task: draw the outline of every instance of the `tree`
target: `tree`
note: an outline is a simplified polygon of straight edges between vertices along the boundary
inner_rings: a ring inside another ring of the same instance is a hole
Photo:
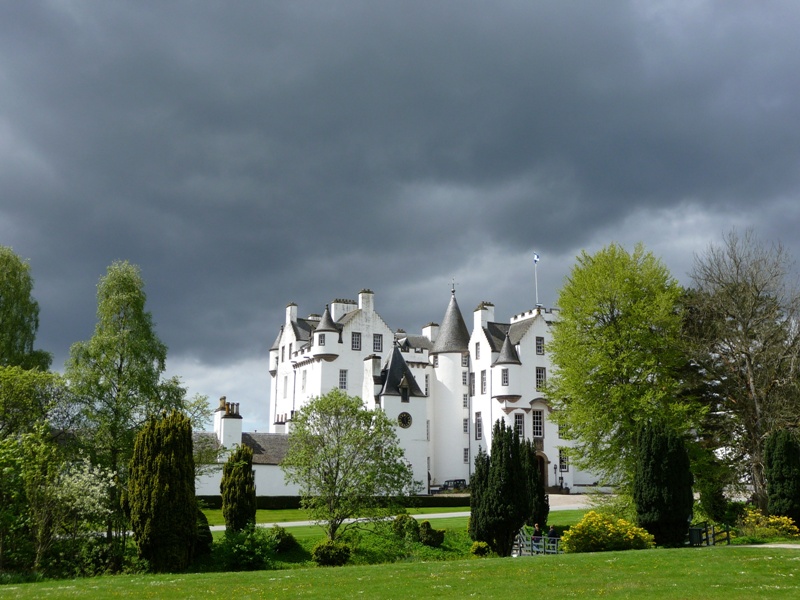
[[[33,281],[28,263],[24,262],[8,247],[0,245],[0,366],[19,366],[25,369],[33,369],[48,370],[52,358],[49,353],[39,350],[34,350],[33,346],[39,325],[39,305],[32,297]]]
[[[24,369],[18,366],[0,367],[0,438],[31,432],[38,423],[47,422],[53,427],[64,430],[70,428],[75,418],[75,411],[71,396],[62,377],[55,373]]]
[[[533,440],[525,440],[521,442],[521,454],[524,476],[527,486],[526,495],[529,500],[529,505],[526,511],[526,517],[525,524],[531,526],[538,524],[543,527],[547,524],[549,513],[549,501],[538,465],[537,451]]]
[[[476,460],[475,474],[471,478],[473,494],[477,491],[473,485],[478,484],[478,497],[471,501],[472,513],[470,527],[470,532],[474,540],[487,542],[492,550],[501,556],[510,556],[516,535],[530,514],[531,502],[529,495],[529,482],[523,466],[522,447],[518,436],[512,427],[507,427],[502,420],[497,420],[493,429],[491,455],[487,457],[480,452]]]
[[[697,422],[702,412],[697,404],[680,397],[681,373],[686,361],[679,342],[682,321],[679,306],[681,289],[661,261],[637,244],[632,254],[613,243],[593,255],[582,252],[560,292],[560,320],[555,324],[552,342],[547,346],[556,370],[546,389],[555,409],[554,415],[560,425],[567,426],[577,446],[570,456],[580,466],[598,474],[608,483],[614,483],[629,491],[635,466],[635,436],[638,422],[656,413],[679,432],[686,432]]]
[[[226,526],[226,531],[240,531],[254,526],[256,519],[256,499],[255,476],[252,465],[253,459],[253,449],[240,444],[231,454],[223,467],[223,473],[220,486],[222,499],[222,511]]]
[[[648,421],[640,424],[636,438],[637,461],[633,489],[633,494],[639,525],[653,535],[657,545],[678,546],[684,543],[692,514],[693,502],[692,486],[693,482],[688,452],[682,438],[669,427],[658,421]]]
[[[728,232],[720,245],[711,244],[704,254],[696,257],[691,277],[695,287],[690,308],[694,325],[691,331],[692,355],[715,392],[710,401],[711,412],[719,417],[721,429],[730,433],[724,441],[727,457],[753,485],[756,503],[763,510],[767,509],[766,482],[764,472],[764,441],[774,431],[794,426],[800,421],[800,395],[798,388],[798,372],[800,361],[800,295],[795,278],[790,278],[793,262],[780,243],[765,247],[749,229],[742,237],[735,231]]]
[[[764,463],[767,485],[769,514],[789,517],[794,520],[795,524],[800,525],[800,445],[795,432],[787,429],[783,429],[771,433],[764,444]]]
[[[287,481],[300,485],[303,506],[315,521],[321,524],[330,540],[334,540],[347,529],[359,525],[346,520],[356,517],[369,520],[382,519],[396,513],[400,508],[400,499],[418,489],[421,483],[413,481],[412,471],[399,444],[393,424],[381,409],[367,411],[360,398],[349,396],[340,390],[336,389],[310,401],[295,413],[289,437],[289,448],[282,465]]]
[[[134,452],[130,463],[128,490],[125,503],[130,515],[130,521],[140,557],[147,559],[152,570],[159,572],[182,571],[190,564],[197,535],[197,527],[191,423],[189,419],[177,411],[159,418],[151,417],[136,437]]]
[[[98,284],[97,324],[91,340],[72,345],[66,367],[66,376],[72,390],[83,404],[84,428],[81,435],[93,463],[110,469],[117,474],[119,484],[112,489],[112,505],[120,506],[120,490],[124,487],[127,477],[126,469],[133,453],[134,439],[146,420],[165,411],[180,408],[181,397],[172,382],[162,383],[160,378],[165,369],[166,348],[155,333],[151,314],[145,310],[146,295],[139,268],[125,261],[113,263]],[[117,510],[108,523],[107,540],[116,544],[112,551],[112,559],[121,560],[127,523],[121,510]],[[119,568],[122,564],[112,564],[112,568]]]

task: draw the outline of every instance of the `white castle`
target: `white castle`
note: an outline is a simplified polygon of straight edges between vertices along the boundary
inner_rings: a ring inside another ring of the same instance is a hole
[[[221,404],[214,426],[218,441],[227,447],[238,442],[259,447],[285,447],[285,439],[292,428],[292,415],[310,399],[336,388],[363,399],[369,408],[380,407],[397,425],[397,435],[418,480],[424,483],[423,494],[448,480],[461,479],[469,481],[479,449],[490,452],[493,423],[500,418],[524,439],[532,439],[537,447],[540,471],[548,487],[578,493],[595,484],[595,477],[570,465],[564,450],[572,442],[561,437],[558,426],[550,419],[551,409],[541,390],[552,368],[546,349],[552,325],[558,318],[558,310],[538,307],[512,317],[508,323],[496,322],[493,303],[481,302],[474,311],[470,334],[453,291],[441,324],[429,323],[415,336],[400,329],[393,331],[375,310],[373,291],[361,290],[356,301],[336,299],[321,313],[299,319],[295,303],[287,305],[284,322],[269,352],[271,383],[270,434],[242,435],[238,406],[232,411]],[[274,466],[280,459],[279,452],[265,462]],[[266,487],[275,489],[274,474]]]

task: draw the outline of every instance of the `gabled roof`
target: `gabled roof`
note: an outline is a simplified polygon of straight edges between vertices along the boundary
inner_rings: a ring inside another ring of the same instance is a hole
[[[442,353],[457,352],[466,352],[468,349],[470,336],[457,302],[453,291],[448,307],[438,333],[438,336],[430,351],[431,355]]]
[[[310,340],[313,332],[317,325],[317,322],[305,319],[298,319],[297,321],[293,321],[292,324],[295,337],[298,341],[306,341]]]
[[[400,346],[401,349],[419,348],[424,349],[431,349],[431,342],[426,336],[420,335],[410,335],[403,332],[399,332],[395,334],[396,343]]]
[[[522,364],[520,360],[514,344],[511,343],[510,336],[506,335],[502,348],[498,357],[494,363],[495,365],[508,364],[515,364],[520,365]]]
[[[270,350],[277,350],[279,347],[284,328],[283,324],[280,328],[279,332],[275,340],[270,348]]]
[[[341,316],[338,321],[338,324],[343,326],[355,317],[356,315],[361,313],[363,309],[355,309],[348,312]]]
[[[278,465],[282,462],[288,450],[288,434],[266,433],[255,433],[242,432],[242,444],[253,450],[253,464]],[[209,446],[213,448],[219,448],[218,440],[213,432],[193,432],[193,439],[196,446]]]
[[[425,395],[421,390],[402,355],[398,346],[396,344],[384,367],[381,372],[382,387],[379,395],[402,395],[401,391],[401,387],[407,387],[409,396],[414,397],[424,397]]]

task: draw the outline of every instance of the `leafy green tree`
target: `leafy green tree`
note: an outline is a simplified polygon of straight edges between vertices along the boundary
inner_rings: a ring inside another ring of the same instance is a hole
[[[768,503],[768,510],[771,515],[784,516],[791,518],[800,527],[800,443],[797,438],[796,432],[786,429],[782,429],[771,433],[764,445],[764,458],[765,476],[767,481]]]
[[[39,350],[34,350],[33,346],[39,325],[39,306],[32,296],[33,283],[29,265],[18,257],[11,248],[0,245],[0,366],[19,366],[25,369],[37,368],[44,371],[49,368],[52,358],[49,353]]]
[[[314,520],[321,524],[330,540],[334,540],[346,530],[360,525],[346,520],[356,517],[369,520],[381,520],[400,511],[402,498],[419,488],[421,483],[413,481],[413,473],[399,444],[393,422],[380,410],[367,410],[360,398],[349,396],[340,390],[336,389],[322,396],[313,399],[295,413],[289,437],[289,448],[282,464],[287,482],[300,484],[302,504]]]
[[[22,474],[24,459],[19,438],[15,437],[0,437],[0,573],[6,570],[28,568],[31,562],[27,557],[28,540],[26,522],[26,512],[27,504]]]
[[[137,435],[133,456],[130,464],[128,490],[125,503],[130,513],[130,521],[140,557],[147,559],[152,570],[159,572],[182,571],[191,563],[197,534],[197,523],[191,424],[189,419],[177,410],[160,418],[151,417]]]
[[[472,514],[470,532],[474,540],[487,542],[493,551],[502,556],[510,556],[516,535],[530,515],[531,505],[530,492],[530,480],[523,467],[522,448],[519,438],[512,427],[507,427],[502,420],[498,420],[493,427],[491,455],[485,459],[480,451],[476,461],[475,474],[471,478],[471,484],[478,484],[478,498],[471,500]]]
[[[687,362],[679,342],[682,324],[679,308],[681,289],[661,261],[638,244],[631,254],[615,243],[592,255],[582,252],[559,294],[560,318],[554,327],[553,338],[548,347],[555,369],[547,390],[555,409],[554,415],[560,424],[568,427],[577,447],[570,455],[576,464],[598,474],[606,481],[629,491],[636,462],[634,439],[639,421],[656,413],[679,432],[686,432],[698,422],[702,412],[697,404],[680,397],[681,373]]]
[[[110,469],[117,474],[118,482],[112,490],[112,506],[121,507],[120,492],[127,480],[127,467],[132,457],[135,437],[148,418],[173,409],[180,409],[182,398],[171,381],[162,384],[167,349],[155,333],[151,315],[145,308],[146,296],[139,268],[125,261],[113,263],[98,284],[97,322],[94,334],[89,341],[74,343],[66,367],[66,376],[72,390],[83,404],[84,427],[80,433],[93,463]],[[128,524],[121,509],[117,509],[107,523],[107,539],[112,545],[112,569],[119,568]]]
[[[63,430],[70,429],[75,422],[76,415],[73,400],[64,380],[59,374],[34,370],[27,370],[18,366],[0,367],[0,438],[33,431],[36,425],[46,421],[54,428]]]
[[[639,525],[653,535],[657,545],[678,546],[684,543],[691,518],[694,500],[692,491],[693,479],[688,453],[682,438],[669,427],[658,421],[640,423],[636,438],[637,461],[633,489],[633,496]]]
[[[254,526],[256,519],[256,498],[255,475],[253,469],[253,452],[251,448],[240,444],[231,454],[223,467],[223,473],[220,486],[222,499],[222,511],[227,530],[237,532]]]
[[[714,393],[708,397],[709,414],[715,415],[718,421],[716,430],[730,433],[718,445],[726,449],[730,465],[752,484],[757,505],[763,510],[767,509],[766,479],[764,472],[764,442],[773,431],[794,426],[800,421],[800,372],[800,291],[793,273],[793,260],[780,244],[764,245],[750,229],[742,236],[733,230],[725,235],[721,244],[711,244],[703,255],[697,256],[691,275],[694,287],[688,303],[692,327],[687,330],[692,357]]]
[[[521,446],[521,456],[524,475],[527,486],[526,495],[529,500],[529,505],[526,511],[526,517],[525,524],[532,526],[538,523],[542,528],[547,524],[549,513],[549,501],[538,465],[536,446],[532,440],[525,440],[520,442]]]

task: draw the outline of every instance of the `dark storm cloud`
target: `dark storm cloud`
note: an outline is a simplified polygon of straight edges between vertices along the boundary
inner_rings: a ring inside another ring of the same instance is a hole
[[[363,2],[136,2],[9,2],[0,7],[0,240],[31,260],[42,316],[39,345],[55,352],[59,367],[70,343],[92,335],[96,281],[114,259],[127,259],[142,266],[151,310],[171,356],[194,357],[203,364],[226,366],[261,357],[274,338],[287,301],[296,301],[304,312],[320,311],[333,297],[372,287],[389,326],[413,329],[442,315],[451,278],[457,277],[465,311],[482,298],[512,312],[530,308],[530,270],[517,272],[535,248],[551,262],[542,279],[551,299],[576,250],[645,232],[679,265],[729,225],[753,224],[764,237],[793,235],[797,212],[800,94],[797,4],[778,2],[436,2]],[[700,247],[670,246],[661,232],[671,231],[679,215],[698,215],[681,226],[705,241]]]

